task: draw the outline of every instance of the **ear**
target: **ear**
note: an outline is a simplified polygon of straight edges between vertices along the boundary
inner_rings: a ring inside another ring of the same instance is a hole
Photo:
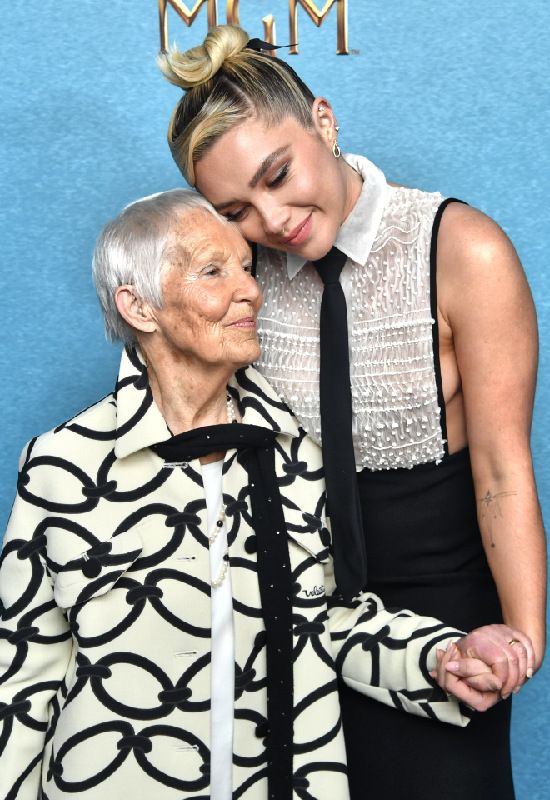
[[[123,285],[118,287],[115,292],[115,301],[118,311],[121,316],[130,327],[144,333],[154,333],[157,329],[156,319],[150,306],[142,301],[137,295],[132,285]]]
[[[323,97],[316,97],[312,106],[312,114],[313,124],[316,130],[328,147],[332,148],[334,142],[337,138],[336,121],[333,110],[328,100]]]

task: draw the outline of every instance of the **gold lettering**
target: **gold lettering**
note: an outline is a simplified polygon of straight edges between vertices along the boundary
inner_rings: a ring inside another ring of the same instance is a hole
[[[168,4],[172,7],[188,27],[192,25],[201,8],[206,1],[207,5],[207,23],[209,29],[217,24],[217,0],[197,0],[190,10],[182,0],[158,0],[161,50],[166,50],[168,43],[168,19],[167,8]],[[238,18],[238,0],[236,3]],[[230,0],[228,0],[228,14]]]
[[[239,15],[239,0],[227,0],[226,5],[226,18],[227,24],[232,25],[240,26]]]
[[[347,0],[326,0],[320,9],[314,0],[289,0],[289,20],[290,42],[289,54],[298,54],[298,6],[302,7],[316,26],[320,27],[334,4],[337,4],[337,55],[349,55],[348,42]],[[207,24],[209,29],[218,24],[217,0],[196,0],[190,9],[182,0],[158,0],[161,51],[166,50],[168,45],[168,7],[170,5],[188,27],[192,25],[202,7],[206,2],[207,8]],[[276,36],[275,17],[270,14],[262,18],[265,41],[276,45]],[[240,25],[239,12],[239,0],[226,0],[226,18],[227,24]],[[271,51],[272,55],[276,56],[276,51]]]
[[[271,14],[262,18],[263,27],[264,35],[264,41],[274,45],[277,45],[276,30],[275,17]],[[268,52],[270,52],[272,56],[276,56],[276,49]]]
[[[348,45],[347,14],[347,0],[326,0],[322,10],[318,8],[314,0],[289,0],[289,22],[290,40],[291,46],[289,52],[291,54],[298,54],[298,27],[297,10],[298,4],[303,8],[317,27],[320,27],[335,2],[337,3],[337,55],[345,55],[349,54]]]

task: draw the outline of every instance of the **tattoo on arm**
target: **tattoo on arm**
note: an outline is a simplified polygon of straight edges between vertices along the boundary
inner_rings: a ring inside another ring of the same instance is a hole
[[[517,495],[516,491],[502,492],[492,494],[489,489],[479,502],[481,503],[481,518],[486,521],[490,539],[490,544],[491,548],[495,548],[495,544],[493,534],[496,520],[503,517],[500,500],[500,498]]]

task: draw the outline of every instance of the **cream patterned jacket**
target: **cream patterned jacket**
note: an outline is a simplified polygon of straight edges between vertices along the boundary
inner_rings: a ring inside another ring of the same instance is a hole
[[[35,800],[40,794],[49,800],[77,797],[87,800],[176,800],[209,798],[210,680],[210,580],[205,501],[199,462],[167,466],[149,447],[171,436],[152,398],[144,367],[136,353],[124,353],[116,391],[70,421],[30,442],[22,456],[17,492],[0,563],[0,800]],[[293,797],[321,800],[346,800],[348,794],[336,682],[337,674],[356,689],[397,708],[460,725],[468,722],[456,702],[437,689],[429,677],[436,646],[444,647],[457,633],[435,620],[385,608],[379,598],[368,593],[347,604],[337,601],[333,578],[319,449],[304,433],[262,377],[252,367],[238,373],[232,383],[245,422],[277,430],[276,472],[284,509],[293,579],[294,688]],[[246,473],[230,450],[224,463],[223,492],[227,518],[233,593],[236,671],[233,774],[233,800],[267,800],[265,766],[270,753],[264,725],[266,712],[266,659]]]

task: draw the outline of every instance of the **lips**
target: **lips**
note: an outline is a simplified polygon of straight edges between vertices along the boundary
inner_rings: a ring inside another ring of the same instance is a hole
[[[249,316],[244,318],[237,320],[229,325],[231,327],[246,328],[250,329],[256,327],[256,321],[255,317]]]
[[[310,234],[312,221],[312,212],[308,216],[292,230],[288,236],[282,239],[283,243],[288,246],[297,246],[303,244]]]

